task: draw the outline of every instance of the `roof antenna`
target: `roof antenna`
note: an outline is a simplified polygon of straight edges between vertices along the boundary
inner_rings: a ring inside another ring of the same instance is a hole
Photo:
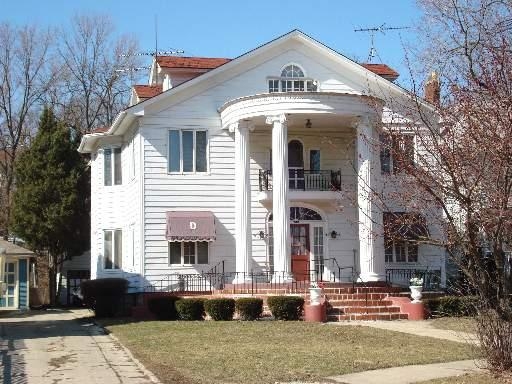
[[[378,56],[380,60],[380,58],[375,47],[375,42],[374,40],[376,32],[381,32],[385,36],[385,31],[392,30],[397,30],[408,29],[411,27],[386,27],[386,23],[384,23],[377,27],[373,27],[354,29],[354,32],[368,32],[370,35],[370,47],[369,54],[367,60],[368,63],[371,63],[374,57]]]

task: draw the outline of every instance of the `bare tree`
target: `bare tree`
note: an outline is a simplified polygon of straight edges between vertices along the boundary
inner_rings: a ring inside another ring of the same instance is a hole
[[[11,200],[14,184],[14,164],[18,154],[28,142],[34,129],[37,125],[36,118],[40,110],[45,94],[55,82],[56,77],[52,63],[52,53],[53,35],[50,30],[43,30],[33,26],[15,27],[7,23],[1,23],[0,28],[0,161],[0,232],[7,237],[11,210]]]
[[[443,217],[438,219],[438,225],[443,229],[437,237],[429,240],[445,247],[461,271],[468,286],[468,291],[478,296],[478,333],[490,367],[495,371],[512,370],[512,283],[511,279],[512,201],[512,2],[503,0],[420,0],[424,13],[421,35],[427,38],[418,57],[424,68],[440,70],[441,77],[431,76],[428,83],[430,99],[439,119],[433,121],[419,99],[412,100],[419,106],[408,110],[403,106],[401,120],[390,124],[391,136],[399,137],[404,131],[414,134],[417,149],[415,163],[407,161],[407,151],[398,150],[392,146],[387,147],[407,176],[400,179],[400,187],[393,190],[407,207],[413,207],[431,218],[439,217],[436,212],[442,211]],[[438,81],[442,86],[442,93],[430,92],[438,86]]]
[[[63,30],[59,51],[62,62],[61,82],[58,88],[54,90],[54,103],[60,107],[60,116],[80,134],[88,133],[96,127],[110,125],[119,111],[126,107],[131,86],[130,82],[135,80],[129,76],[129,69],[136,67],[139,59],[136,55],[138,48],[136,40],[127,36],[115,38],[113,24],[109,18],[105,16],[78,15],[74,17],[70,30]],[[127,72],[119,72],[115,69],[127,69]]]

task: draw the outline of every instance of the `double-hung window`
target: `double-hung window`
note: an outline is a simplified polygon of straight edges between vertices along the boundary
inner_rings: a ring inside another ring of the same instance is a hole
[[[202,241],[198,242],[169,242],[169,262],[171,265],[176,264],[181,265],[204,264],[208,264],[208,253],[209,247],[208,242]]]
[[[381,172],[384,174],[397,174],[411,169],[414,165],[414,135],[410,134],[386,134],[381,136],[380,140],[381,144],[380,156],[381,166]]]
[[[401,240],[397,240],[385,239],[385,262],[410,263],[414,263],[418,261],[418,243],[415,241]]]
[[[121,156],[121,147],[114,147],[112,148],[105,148],[103,153],[104,157],[104,186],[121,185],[122,183],[122,179]]]
[[[168,172],[175,172],[190,173],[197,172],[207,172],[207,134],[205,130],[170,130],[168,138]]]
[[[116,229],[114,230],[104,230],[104,269],[122,269],[122,230]]]

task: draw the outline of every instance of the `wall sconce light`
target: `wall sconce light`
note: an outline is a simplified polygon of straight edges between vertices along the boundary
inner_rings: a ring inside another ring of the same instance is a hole
[[[310,119],[307,119],[305,124],[305,128],[309,129],[312,128],[312,123]]]
[[[264,239],[268,237],[268,235],[262,230],[260,230],[257,234],[253,235],[259,238],[260,239]]]
[[[333,229],[330,233],[330,237],[333,239],[336,239],[340,234],[334,230]]]

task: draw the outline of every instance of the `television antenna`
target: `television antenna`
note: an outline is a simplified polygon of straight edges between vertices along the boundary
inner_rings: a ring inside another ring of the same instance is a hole
[[[385,31],[394,30],[399,30],[408,29],[411,27],[387,27],[385,22],[381,25],[376,27],[370,27],[364,28],[354,29],[354,32],[366,32],[370,34],[370,48],[368,57],[367,62],[370,63],[372,62],[372,59],[378,55],[377,51],[375,47],[375,33],[379,32],[385,35]]]

